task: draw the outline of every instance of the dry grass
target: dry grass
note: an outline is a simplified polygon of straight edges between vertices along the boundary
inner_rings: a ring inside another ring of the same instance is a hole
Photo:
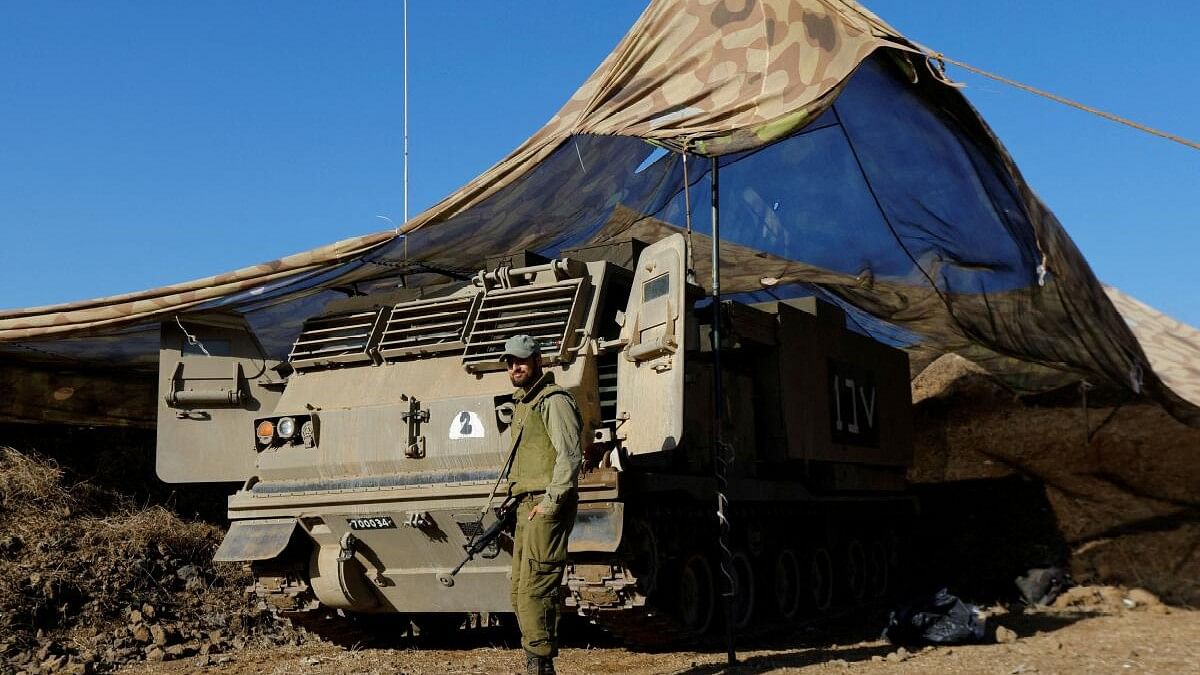
[[[28,643],[39,633],[68,632],[81,626],[98,629],[123,619],[128,608],[150,603],[166,614],[179,612],[187,598],[181,596],[187,581],[176,574],[182,566],[193,565],[200,569],[201,584],[192,581],[192,592],[225,581],[212,569],[211,556],[221,536],[218,529],[208,524],[184,522],[162,506],[139,508],[126,498],[84,483],[64,485],[64,472],[52,461],[0,447],[0,642]]]

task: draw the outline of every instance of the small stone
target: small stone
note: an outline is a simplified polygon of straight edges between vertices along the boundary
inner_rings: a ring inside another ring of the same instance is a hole
[[[1125,600],[1132,602],[1134,606],[1138,606],[1149,607],[1158,605],[1162,605],[1161,600],[1152,593],[1143,589],[1137,588],[1129,590],[1126,594]]]
[[[151,641],[151,632],[144,624],[139,624],[132,627],[131,630],[132,636],[135,641],[142,643],[147,643]]]
[[[872,662],[883,662],[885,658],[877,654],[871,657]]]
[[[143,615],[141,611],[135,609],[131,609],[128,613],[129,622],[134,624],[143,622]]]
[[[165,652],[162,648],[155,646],[150,648],[146,657],[148,661],[162,662],[165,658]]]
[[[850,663],[843,659],[836,659],[829,662],[832,665],[842,666],[847,668],[850,667]]]
[[[1016,642],[1018,637],[1014,631],[1003,626],[998,626],[996,632],[996,642],[1003,644],[1008,644]]]
[[[148,619],[152,620],[156,618],[156,608],[152,605],[148,603],[144,603],[141,609],[141,613]]]
[[[954,654],[954,652],[953,648],[947,648],[944,652],[944,656],[950,656]]]
[[[150,634],[155,645],[162,647],[168,645],[168,636],[166,630],[160,625],[155,625],[150,628]]]
[[[202,668],[209,666],[211,663],[211,658],[207,653],[202,651],[200,656],[193,661],[193,665],[197,667]]]
[[[187,651],[186,645],[177,644],[166,647],[164,651],[166,656],[173,659],[177,659],[185,655]]]
[[[890,653],[886,656],[886,661],[893,663],[898,663],[903,661],[903,656],[897,651]]]

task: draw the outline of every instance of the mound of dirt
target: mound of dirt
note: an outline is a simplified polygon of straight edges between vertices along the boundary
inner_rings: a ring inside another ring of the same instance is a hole
[[[1142,587],[1173,605],[1200,607],[1200,430],[1180,424],[1156,405],[1129,399],[1121,392],[1092,389],[1085,393],[1075,388],[1035,397],[1016,397],[964,359],[949,354],[932,363],[913,383],[916,458],[909,477],[918,493],[933,499],[922,511],[935,525],[940,551],[955,569],[988,576],[1011,589],[1011,579],[1029,567],[1068,565],[1076,582]]]
[[[216,526],[200,522],[186,522],[162,506],[137,507],[128,497],[84,482],[68,484],[62,471],[52,460],[0,447],[0,666],[27,672],[106,672],[126,662],[148,659],[159,660],[221,651],[250,644],[276,644],[300,639],[249,602],[243,590],[251,579],[240,566],[215,565],[210,561],[222,534]]]

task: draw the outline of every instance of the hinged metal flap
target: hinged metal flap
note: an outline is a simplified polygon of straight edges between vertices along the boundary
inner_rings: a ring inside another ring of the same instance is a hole
[[[286,548],[297,526],[297,520],[293,518],[281,519],[234,521],[212,559],[216,562],[234,562],[267,560],[279,556]]]

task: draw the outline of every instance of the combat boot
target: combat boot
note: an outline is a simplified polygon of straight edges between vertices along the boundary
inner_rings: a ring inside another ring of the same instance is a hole
[[[526,651],[526,671],[527,675],[556,675],[552,657],[544,657],[533,654]]]

